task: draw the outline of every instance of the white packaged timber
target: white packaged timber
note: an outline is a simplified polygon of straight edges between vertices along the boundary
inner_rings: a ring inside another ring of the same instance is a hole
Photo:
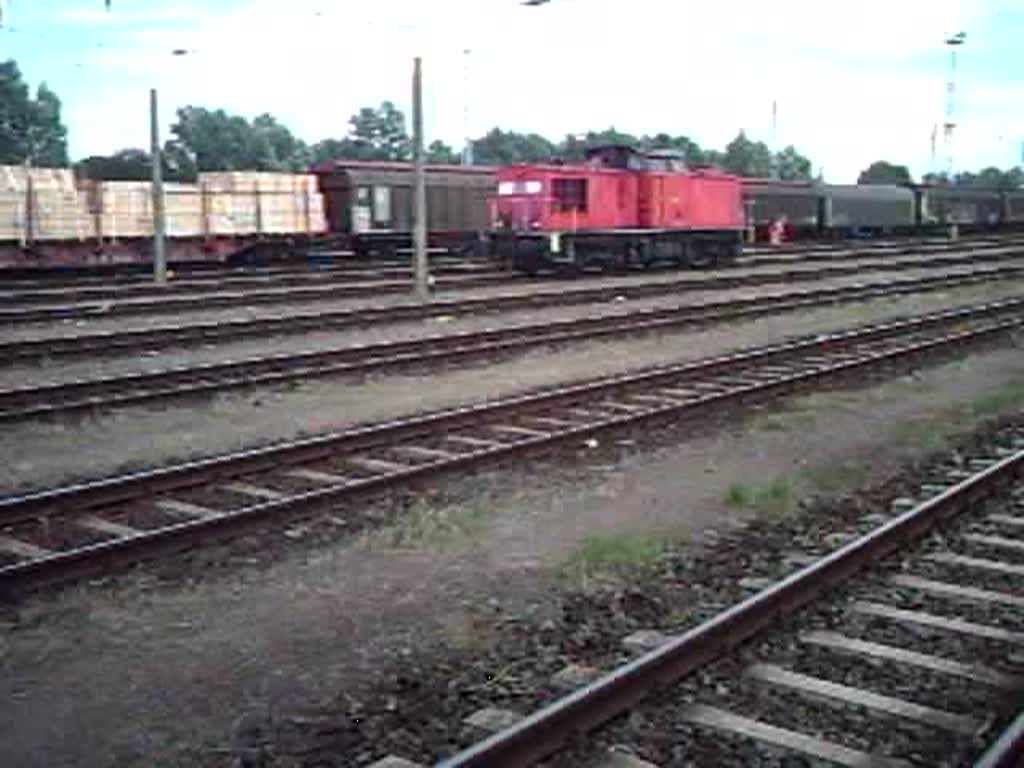
[[[92,236],[92,227],[85,199],[77,189],[73,173],[68,169],[30,168],[23,166],[3,166],[0,175],[0,238],[25,242],[29,240],[81,240]]]

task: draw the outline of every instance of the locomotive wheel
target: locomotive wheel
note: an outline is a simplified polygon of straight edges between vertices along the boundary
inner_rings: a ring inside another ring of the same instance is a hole
[[[688,249],[686,257],[688,266],[698,269],[704,269],[713,267],[717,259],[717,244],[711,241],[695,240]]]

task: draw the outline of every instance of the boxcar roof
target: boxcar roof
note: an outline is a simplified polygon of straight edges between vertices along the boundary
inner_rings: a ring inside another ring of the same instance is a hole
[[[340,171],[377,171],[412,172],[413,166],[412,162],[394,161],[366,161],[340,159],[320,162],[314,165],[311,170],[314,174],[327,174]],[[428,171],[475,175],[489,175],[494,173],[496,168],[492,166],[476,165],[472,166],[443,164],[426,164],[424,168]]]
[[[411,186],[413,179],[413,166],[409,163],[358,161],[330,161],[315,166],[313,170],[320,178],[321,188],[330,188],[361,185]],[[457,187],[490,188],[496,184],[496,169],[486,166],[427,165],[424,170],[428,185]]]
[[[912,190],[904,186],[883,184],[853,185],[826,185],[825,189],[829,196],[851,199],[894,200],[904,201],[913,199],[914,195]]]

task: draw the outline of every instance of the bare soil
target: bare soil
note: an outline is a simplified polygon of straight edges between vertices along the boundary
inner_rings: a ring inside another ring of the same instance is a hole
[[[229,391],[202,400],[131,407],[70,420],[37,420],[6,425],[0,447],[0,493],[12,493],[136,469],[160,463],[212,455],[297,436],[335,430],[363,423],[505,396],[573,380],[618,373],[647,366],[698,359],[749,346],[777,342],[788,337],[839,329],[866,322],[1020,294],[1020,283],[995,283],[958,289],[826,308],[710,328],[576,344],[567,347],[538,349],[521,356],[464,367],[427,372],[378,375],[360,380],[332,378],[303,381],[280,387]]]
[[[285,548],[279,557],[179,573],[178,578],[159,583],[147,571],[28,600],[0,615],[0,764],[14,766],[73,766],[234,765],[240,741],[258,740],[261,725],[283,712],[294,714],[321,701],[356,701],[364,690],[415,687],[416,679],[400,678],[401,661],[431,647],[469,654],[488,643],[487,615],[542,614],[553,602],[561,564],[590,536],[630,531],[696,538],[754,514],[730,509],[721,502],[730,484],[786,478],[799,495],[833,492],[892,473],[900,464],[935,448],[917,426],[932,418],[967,430],[981,418],[978,398],[1024,382],[1024,363],[1019,346],[1008,346],[857,390],[837,390],[793,399],[718,428],[683,425],[652,436],[632,435],[546,461],[449,480],[440,490],[444,498],[411,509],[403,521],[353,542]],[[336,755],[335,765],[365,765],[375,754]]]

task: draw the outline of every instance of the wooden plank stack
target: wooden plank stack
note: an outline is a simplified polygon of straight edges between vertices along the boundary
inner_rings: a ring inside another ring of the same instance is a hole
[[[1,241],[112,239],[145,238],[153,235],[153,216],[150,182],[76,180],[70,169],[28,169],[23,166],[0,166],[0,237]],[[199,184],[165,183],[165,205],[168,237],[252,236],[263,234],[316,234],[326,231],[325,209],[314,175],[259,172],[221,172],[200,174]]]
[[[200,182],[208,198],[211,217],[211,226],[214,230],[242,234],[318,233],[326,229],[323,201],[318,191],[316,179],[313,175],[234,171],[200,174]]]
[[[84,240],[91,236],[91,224],[85,199],[79,194],[73,173],[68,169],[31,169],[24,166],[1,166],[0,171],[0,238],[23,242],[29,238],[44,240]]]

